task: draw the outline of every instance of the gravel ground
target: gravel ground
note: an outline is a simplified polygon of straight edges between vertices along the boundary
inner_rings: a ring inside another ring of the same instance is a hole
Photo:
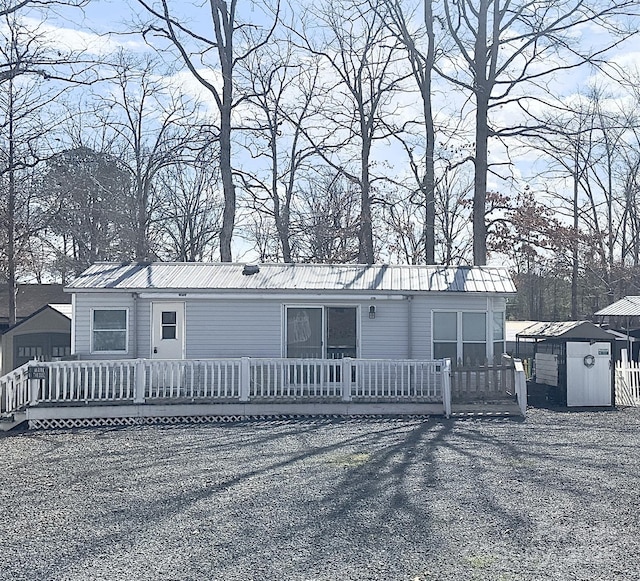
[[[263,421],[221,425],[159,426],[10,433],[0,437],[0,580],[396,580],[640,580],[640,409],[591,412],[531,409],[527,419],[329,420]]]

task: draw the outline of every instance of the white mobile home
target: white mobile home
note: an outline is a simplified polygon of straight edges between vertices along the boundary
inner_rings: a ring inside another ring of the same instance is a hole
[[[504,352],[505,299],[516,291],[505,268],[366,265],[278,264],[251,266],[235,264],[169,263],[126,264],[100,263],[89,268],[66,288],[73,294],[72,352],[80,359],[154,358],[167,359],[193,359],[243,357],[365,358],[484,360]]]
[[[512,364],[487,366],[485,361],[505,352],[505,301],[515,290],[505,268],[364,265],[147,263],[129,264],[100,263],[91,267],[66,288],[72,295],[71,361],[29,363],[0,378],[0,416],[21,412],[33,427],[84,425],[96,421],[121,423],[160,418],[230,418],[281,415],[421,414],[452,413],[452,406],[466,402],[501,405],[526,411],[525,375]],[[482,364],[451,372],[451,361]]]

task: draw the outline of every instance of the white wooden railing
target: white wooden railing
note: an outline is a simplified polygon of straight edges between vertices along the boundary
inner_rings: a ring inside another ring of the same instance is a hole
[[[28,373],[28,363],[18,368],[1,377],[0,378],[0,414],[11,414],[25,408],[30,399]]]
[[[617,361],[615,368],[615,401],[617,405],[640,407],[640,363],[634,361],[630,362],[623,357],[623,361]]]
[[[450,364],[448,360],[426,361],[411,360],[319,359],[295,359],[238,358],[201,360],[123,360],[105,361],[31,362],[0,378],[2,413],[10,413],[36,404],[125,403],[204,401],[240,402],[306,400],[379,401],[444,402],[447,416],[450,412]],[[449,393],[448,408],[445,401]]]

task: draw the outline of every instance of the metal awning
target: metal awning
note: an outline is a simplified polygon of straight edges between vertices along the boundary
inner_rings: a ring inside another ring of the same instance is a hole
[[[595,313],[595,316],[640,316],[640,296],[625,296],[625,297],[600,310]]]

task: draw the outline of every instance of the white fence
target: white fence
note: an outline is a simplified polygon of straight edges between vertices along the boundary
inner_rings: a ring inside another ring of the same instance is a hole
[[[616,362],[615,373],[615,397],[616,405],[631,406],[635,406],[640,407],[640,363],[626,361],[624,357],[622,361]]]
[[[32,362],[0,378],[1,402],[0,412],[8,414],[36,404],[127,403],[216,402],[309,401],[443,402],[447,416],[451,409],[445,400],[450,391],[449,361],[336,359],[332,360],[306,359],[266,359],[239,358],[202,360],[124,360],[106,361]]]
[[[10,414],[14,412],[25,408],[29,401],[30,397],[28,375],[28,363],[18,368],[1,377],[0,378],[0,414]]]

